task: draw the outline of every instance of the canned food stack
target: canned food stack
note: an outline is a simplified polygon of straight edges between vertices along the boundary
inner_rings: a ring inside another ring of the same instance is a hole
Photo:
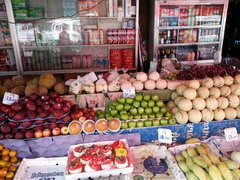
[[[96,0],[78,0],[78,6],[79,16],[97,16],[99,15],[99,11],[98,6],[97,7],[98,1]]]
[[[122,56],[122,49],[111,49],[110,52],[110,58],[111,68],[122,68],[122,59],[123,61]]]
[[[134,49],[111,49],[110,52],[110,58],[111,68],[134,68]]]
[[[123,55],[123,67],[126,68],[134,68],[134,49],[123,49],[122,53]]]

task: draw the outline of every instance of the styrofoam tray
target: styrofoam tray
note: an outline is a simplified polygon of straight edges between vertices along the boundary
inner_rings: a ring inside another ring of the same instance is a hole
[[[111,176],[109,175],[114,176],[122,174],[131,174],[133,171],[133,164],[132,162],[133,158],[126,139],[120,139],[120,141],[124,142],[126,149],[127,147],[128,152],[129,166],[125,168],[120,169],[116,168],[117,169],[103,170],[102,170],[94,172],[87,173],[89,172],[84,172],[76,174],[69,174],[67,170],[65,170],[65,179],[68,180],[75,180],[79,178],[97,178]],[[100,146],[110,144],[112,144],[116,141],[101,141],[103,142],[99,142],[83,144],[74,145],[70,146],[69,151],[70,152],[76,147],[82,145],[87,146],[98,145]]]
[[[44,179],[65,180],[64,173],[66,168],[67,162],[67,157],[62,157],[60,158],[47,158],[27,159],[23,159],[23,160],[20,165],[14,178],[14,180],[37,180]]]

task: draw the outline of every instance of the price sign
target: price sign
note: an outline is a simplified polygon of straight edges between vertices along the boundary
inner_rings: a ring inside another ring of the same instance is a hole
[[[228,128],[224,129],[224,131],[225,137],[227,142],[232,141],[238,140],[238,136],[237,129],[234,127],[230,127],[232,128]]]
[[[131,87],[133,88],[127,88],[123,89],[123,97],[125,98],[129,98],[127,97],[131,98],[135,97],[135,88]]]
[[[169,129],[159,128],[158,131],[158,139],[160,143],[162,143],[171,144],[172,142],[172,131]]]
[[[14,104],[13,103],[18,101],[19,97],[19,95],[12,93],[6,92],[4,95],[2,103],[8,105]]]

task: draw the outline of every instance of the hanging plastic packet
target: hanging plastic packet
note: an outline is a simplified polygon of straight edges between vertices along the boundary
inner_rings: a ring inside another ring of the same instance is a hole
[[[174,64],[172,60],[165,57],[162,61],[162,73],[160,74],[164,73],[162,74],[169,74],[173,72],[176,72],[177,71],[174,66]]]
[[[127,69],[123,69],[123,74],[120,75],[120,83],[124,82],[125,81],[129,81],[131,77],[132,76],[127,73],[128,70]]]
[[[82,89],[82,84],[77,80],[76,80],[70,84],[69,89],[69,93],[71,94],[75,94],[76,95],[80,93]]]
[[[113,70],[112,70],[108,76],[107,78],[107,82],[109,83],[117,79],[119,79],[120,76],[118,72],[117,73],[117,69]]]
[[[150,63],[149,73],[156,71],[157,71],[158,62],[157,61],[154,57],[152,62],[151,60]]]
[[[100,74],[98,77],[99,79],[96,83],[96,92],[100,92],[107,91],[107,87],[108,88],[106,80],[105,80],[101,77],[104,75]]]
[[[91,94],[95,93],[95,85],[92,81],[88,80],[87,80],[83,82],[82,87],[83,91],[85,91],[87,93]]]
[[[108,84],[108,91],[111,92],[116,92],[120,91],[121,86],[120,88],[119,76],[118,78],[112,81]]]

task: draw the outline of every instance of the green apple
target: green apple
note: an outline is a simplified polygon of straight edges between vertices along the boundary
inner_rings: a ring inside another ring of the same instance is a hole
[[[130,110],[131,106],[130,104],[126,104],[125,103],[124,108],[126,111]]]
[[[121,125],[121,129],[127,129],[128,127],[128,122],[123,122],[122,120]]]
[[[153,95],[151,98],[152,100],[157,101],[159,100],[159,97],[157,95]]]
[[[155,102],[153,100],[149,100],[148,103],[148,107],[154,107],[155,106]]]
[[[165,114],[165,117],[171,117],[173,115],[171,113],[167,111]]]
[[[150,95],[145,95],[144,94],[143,99],[146,101],[150,100]]]
[[[154,113],[158,113],[160,110],[161,109],[157,106],[155,106],[152,108],[153,112]]]
[[[145,120],[144,122],[144,126],[147,127],[153,126],[152,125],[152,121],[150,120]]]
[[[126,98],[126,103],[128,104],[132,104],[133,102],[133,98]]]
[[[113,117],[119,119],[120,119],[120,116],[121,115],[117,114]]]
[[[106,116],[106,120],[108,120],[109,121],[113,119],[113,116]]]
[[[104,114],[100,114],[96,117],[98,117],[98,119],[102,119],[106,116]]]
[[[109,109],[110,111],[114,109],[116,109],[116,105],[115,107],[112,103],[109,107]]]
[[[103,113],[103,111],[99,109],[97,110],[96,111],[96,115],[104,114]]]
[[[144,113],[144,114],[141,115],[141,118],[144,119],[148,119],[148,115]]]
[[[140,114],[136,114],[135,116],[134,114],[134,119],[141,119],[141,115]]]
[[[167,112],[167,109],[165,107],[161,107],[160,110],[160,112],[165,113]]]
[[[137,94],[136,93],[135,98],[137,101],[142,101],[143,97],[142,94]]]
[[[109,112],[111,113],[110,114],[113,116],[114,116],[119,112],[117,110],[113,110]]]
[[[133,107],[140,107],[140,101],[138,101],[134,100],[133,103]]]
[[[170,118],[168,122],[169,122],[169,125],[175,125],[176,124],[176,120],[174,118]]]
[[[138,107],[138,114],[143,114],[144,112],[144,108],[142,107]]]
[[[120,104],[124,104],[125,102],[125,98],[122,97],[118,99],[118,101]]]
[[[146,108],[145,109],[145,113],[147,114],[151,114],[152,112],[152,108],[148,107]]]
[[[119,113],[120,115],[123,114],[127,114],[127,111],[125,110],[121,110]]]
[[[135,128],[137,124],[137,122],[135,121],[129,121],[128,123],[128,127],[131,128]]]
[[[119,111],[123,110],[124,107],[123,104],[118,104],[116,107],[117,110]]]
[[[156,102],[156,106],[161,107],[165,106],[164,105],[163,101],[159,100]]]
[[[135,117],[131,114],[128,115],[129,120],[131,120]]]
[[[163,117],[163,113],[159,112],[158,112],[155,114],[156,118],[160,118]]]
[[[144,122],[140,120],[138,121],[137,122],[137,127],[142,128],[140,127],[144,127]]]
[[[155,119],[155,114],[151,113],[150,115],[149,113],[149,118],[153,119],[154,117]]]
[[[160,124],[163,126],[168,125],[168,120],[163,118],[163,119],[160,120]]]
[[[153,126],[160,126],[160,121],[158,119],[154,119],[153,121],[152,119]]]
[[[132,108],[131,107],[130,112],[132,115],[136,115],[138,113],[137,108]]]
[[[120,119],[124,121],[128,120],[128,114],[120,114]]]
[[[144,100],[142,101],[141,102],[141,107],[146,108],[148,106],[148,102]]]
[[[119,103],[116,101],[115,100],[112,104],[113,106],[117,106]]]

